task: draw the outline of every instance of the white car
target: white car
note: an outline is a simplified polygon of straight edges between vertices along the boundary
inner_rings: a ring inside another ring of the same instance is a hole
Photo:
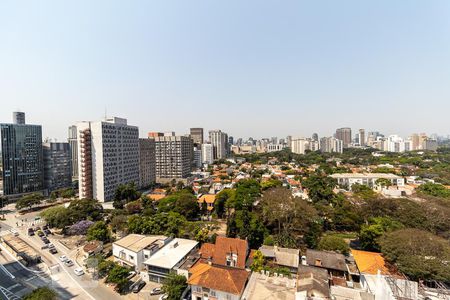
[[[59,257],[59,259],[61,262],[65,262],[67,259],[68,261],[68,259],[66,255],[63,255]]]
[[[65,261],[64,264],[68,267],[70,267],[74,265],[73,261],[72,261],[69,259]]]
[[[10,232],[15,236],[19,236],[19,232],[16,230],[12,228],[11,227]]]
[[[168,298],[168,294],[164,294],[160,296],[159,299],[160,300],[166,300]]]
[[[84,274],[84,272],[82,268],[76,268],[75,270],[74,268],[74,273],[78,276],[80,276]]]

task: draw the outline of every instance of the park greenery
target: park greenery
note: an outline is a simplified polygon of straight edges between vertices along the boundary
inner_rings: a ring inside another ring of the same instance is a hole
[[[21,299],[25,300],[55,300],[59,299],[57,293],[53,290],[47,287],[40,287],[35,289],[30,293],[26,295]]]

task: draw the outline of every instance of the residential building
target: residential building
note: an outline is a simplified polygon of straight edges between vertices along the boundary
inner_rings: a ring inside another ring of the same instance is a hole
[[[209,212],[213,211],[214,207],[214,204],[216,199],[216,195],[214,194],[204,194],[200,196],[197,201],[201,210],[202,207],[204,202],[206,202],[207,211]]]
[[[204,143],[204,139],[203,128],[191,128],[190,131],[190,137],[192,138],[194,146],[199,146],[203,144]]]
[[[42,129],[40,125],[33,125],[25,124],[25,117],[24,113],[16,112],[14,122],[17,124],[0,124],[0,145],[2,165],[2,173],[1,173],[3,185],[2,191],[3,195],[8,196],[18,195],[28,193],[43,191],[44,187],[44,174],[43,159],[42,136]]]
[[[319,142],[319,137],[317,133],[313,133],[312,136],[312,141]]]
[[[95,122],[82,122],[77,124],[78,134],[79,186],[79,193],[80,199],[87,198],[92,198],[102,202],[113,200],[115,191],[120,184],[134,183],[139,186],[139,135],[138,128],[127,124],[127,120],[125,119],[114,117]]]
[[[333,152],[342,153],[343,151],[343,141],[339,139],[332,137],[324,137],[320,139],[320,151],[325,152]]]
[[[201,148],[202,152],[202,164],[212,164],[214,160],[214,156],[213,145],[211,144],[202,144]]]
[[[352,185],[355,184],[365,185],[371,188],[375,188],[379,185],[375,182],[379,179],[386,179],[390,181],[392,185],[400,187],[404,187],[405,181],[403,177],[394,174],[386,173],[337,173],[329,176],[337,180],[337,182],[340,186],[345,187],[351,190]]]
[[[156,173],[157,181],[161,181],[177,178],[186,178],[190,176],[193,157],[193,147],[191,138],[186,136],[164,135],[166,136],[159,136],[154,138],[155,142],[156,162]]]
[[[330,251],[321,251],[317,250],[307,249],[306,252],[306,257],[302,257],[305,263],[301,264],[311,266],[326,269],[333,280],[340,281],[345,280],[347,274],[348,276],[348,269],[346,263],[345,256],[341,254]]]
[[[264,245],[259,248],[265,259],[269,260],[273,264],[279,267],[284,267],[289,269],[293,274],[297,274],[300,260],[299,251],[298,249],[283,248],[276,246],[268,246]]]
[[[209,131],[209,140],[210,142],[213,146],[213,154],[214,160],[219,159],[223,159],[227,157],[228,155],[229,150],[228,143],[228,135],[220,130],[211,130],[213,131]]]
[[[148,273],[148,280],[160,283],[168,276],[170,272],[177,271],[177,268],[181,265],[191,252],[197,250],[199,242],[195,241],[186,239],[176,238],[168,243],[157,252],[149,258],[144,262]]]
[[[72,174],[72,180],[78,180],[78,150],[77,137],[78,133],[77,128],[75,125],[68,127],[68,141],[70,148],[71,154],[71,158],[72,168],[71,166]]]
[[[45,143],[43,146],[44,177],[44,188],[50,192],[58,189],[71,187],[72,183],[72,168],[71,151],[69,143],[52,143]]]
[[[229,147],[230,145],[234,145],[234,137],[233,136],[229,136],[228,139],[228,143]]]
[[[282,149],[286,148],[286,145],[284,144],[276,144],[271,143],[267,144],[266,148],[267,150],[265,151],[270,152],[274,152],[284,150]]]
[[[193,300],[202,299],[206,297],[222,300],[229,299],[236,300],[240,299],[244,291],[250,273],[245,269],[247,257],[249,253],[249,249],[247,241],[239,239],[217,236],[215,244],[208,243],[204,243],[200,250],[200,259],[198,263],[190,269],[191,275],[187,281],[191,288]]]
[[[297,291],[295,299],[298,300],[308,300],[312,299],[317,300],[326,300],[330,299],[329,275],[326,269],[301,264],[299,267],[298,272],[298,278]]]
[[[112,244],[112,253],[115,261],[121,265],[133,268],[138,272],[146,270],[144,262],[166,245],[173,239],[162,235],[149,236],[137,234],[130,234]]]
[[[155,140],[147,138],[144,139],[140,138],[139,141],[139,186],[142,188],[148,187],[156,182],[156,161],[155,144]]]
[[[154,138],[164,136],[164,133],[160,132],[148,132],[148,138]]]
[[[347,127],[343,127],[345,128],[340,128],[336,130],[335,138],[342,141],[343,143],[343,148],[346,148],[351,144],[352,140],[352,133],[351,128]]]
[[[300,154],[305,154],[306,149],[307,150],[310,150],[310,140],[305,138],[299,138],[295,139],[292,139],[291,144],[291,150],[293,153]]]

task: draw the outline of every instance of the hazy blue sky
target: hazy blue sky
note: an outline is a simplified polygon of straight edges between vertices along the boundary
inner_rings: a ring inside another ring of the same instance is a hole
[[[10,122],[12,110],[21,109],[27,113],[27,122],[44,125],[44,136],[66,139],[67,126],[81,120],[98,120],[106,113],[127,118],[130,124],[139,126],[141,135],[154,130],[188,132],[189,127],[201,126],[208,130],[219,128],[234,136],[305,136],[317,131],[321,135],[331,135],[337,127],[348,126],[405,135],[415,131],[450,133],[450,1],[391,1],[332,0],[322,1],[179,0],[141,1],[21,1],[0,1],[0,122]]]

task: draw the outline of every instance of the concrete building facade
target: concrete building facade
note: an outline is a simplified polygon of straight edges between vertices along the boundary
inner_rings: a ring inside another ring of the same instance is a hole
[[[204,141],[204,137],[203,128],[190,128],[190,136],[195,146],[200,146]]]
[[[78,180],[78,148],[77,137],[78,133],[76,125],[75,125],[68,127],[68,141],[70,148],[71,153],[72,173],[72,180]]]
[[[346,148],[351,144],[352,140],[352,132],[351,128],[347,127],[343,127],[345,128],[340,128],[336,130],[335,138],[342,141],[343,143],[343,147]]]
[[[115,191],[120,184],[126,184],[132,182],[139,186],[139,136],[138,127],[128,125],[127,120],[115,117],[95,122],[82,122],[77,124],[78,134],[78,144],[79,192],[80,198],[92,198],[102,202],[113,200]]]
[[[154,138],[155,142],[156,164],[156,174],[157,180],[176,178],[188,178],[191,172],[193,144],[191,138],[186,136],[160,136]]]
[[[148,187],[156,182],[156,162],[155,143],[154,139],[142,138],[139,141],[139,187],[142,188]]]
[[[220,130],[211,130],[213,131],[209,131],[209,138],[210,142],[213,146],[214,159],[223,159],[227,157],[229,152],[228,141],[228,135]]]

